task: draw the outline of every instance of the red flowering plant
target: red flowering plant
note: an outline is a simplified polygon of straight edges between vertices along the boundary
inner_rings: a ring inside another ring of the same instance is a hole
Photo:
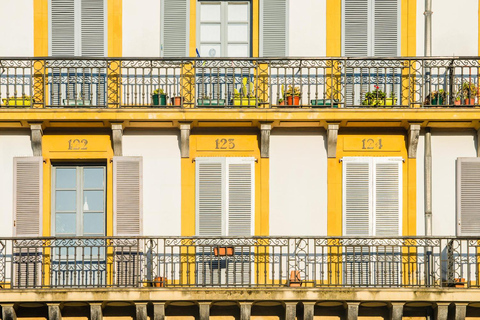
[[[365,94],[365,98],[362,103],[362,105],[367,105],[374,106],[383,105],[383,102],[386,97],[386,93],[381,90],[380,90],[379,86],[375,85],[374,90],[370,91]]]

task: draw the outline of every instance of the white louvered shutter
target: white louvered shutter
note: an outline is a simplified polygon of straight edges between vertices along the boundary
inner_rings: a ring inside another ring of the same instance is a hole
[[[187,26],[189,19],[187,16],[187,9],[190,2],[186,0],[163,0],[163,28],[162,32],[163,36],[163,57],[183,57],[188,56],[187,35],[188,28]]]
[[[122,157],[118,156],[113,158],[113,185],[114,191],[113,195],[114,207],[114,225],[115,227],[114,234],[118,236],[137,236],[142,234],[142,217],[143,203],[142,186],[143,176],[142,157]]]
[[[81,56],[88,56],[103,57],[105,54],[105,15],[104,0],[81,0]]]
[[[480,158],[458,158],[457,161],[457,236],[478,236],[480,233]]]
[[[14,159],[14,236],[21,239],[23,237],[37,237],[42,235],[42,210],[43,204],[42,200],[43,196],[43,161],[42,157],[18,157]],[[21,248],[16,248],[14,243],[14,271],[13,287],[18,288],[31,288],[38,287],[41,283],[41,269],[42,264],[41,247],[41,241],[36,242],[31,242],[27,248],[24,244]]]
[[[344,10],[343,26],[344,30],[343,47],[343,55],[351,57],[367,56],[369,53],[369,27],[368,20],[369,0],[347,0],[343,2]]]
[[[373,56],[396,56],[400,53],[398,52],[399,36],[399,14],[399,4],[398,0],[374,0],[374,12],[373,17],[374,21],[373,38],[374,45],[373,52]]]
[[[260,42],[261,52],[261,56],[266,57],[282,57],[287,56],[287,0],[261,0],[261,11],[260,15],[261,21],[261,37]]]
[[[224,235],[223,229],[225,192],[224,187],[224,164],[225,162],[223,158],[196,158],[196,190],[197,234],[199,236],[220,236]]]
[[[228,168],[227,195],[228,211],[227,215],[228,219],[228,236],[252,236],[252,221],[254,209],[254,160],[250,158],[227,158]]]
[[[71,56],[75,55],[75,0],[51,0],[51,56]]]

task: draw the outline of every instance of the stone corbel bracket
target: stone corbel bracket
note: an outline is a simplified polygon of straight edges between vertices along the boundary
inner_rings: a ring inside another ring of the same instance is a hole
[[[417,155],[417,150],[420,132],[421,127],[420,124],[411,123],[409,126],[408,135],[408,158],[412,159],[416,159]]]
[[[179,126],[181,135],[180,136],[180,140],[181,144],[180,147],[181,154],[181,158],[189,158],[190,143],[189,142],[191,126],[190,122],[186,123],[180,123]]]
[[[261,135],[261,139],[260,148],[261,158],[269,158],[270,140],[272,125],[271,123],[261,123],[260,125]]]
[[[43,132],[42,123],[30,123],[31,135],[31,143],[33,154],[33,156],[42,156],[42,140]]]
[[[327,147],[327,157],[330,158],[336,158],[338,132],[340,124],[338,123],[328,123],[327,126],[327,138],[328,142]]]
[[[114,156],[121,156],[123,155],[122,144],[123,133],[124,125],[123,123],[111,123],[112,134],[112,138],[113,146]]]

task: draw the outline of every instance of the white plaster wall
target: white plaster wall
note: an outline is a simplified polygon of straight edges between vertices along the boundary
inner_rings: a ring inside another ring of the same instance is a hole
[[[0,0],[0,56],[33,56],[34,52],[33,17],[33,0]]]
[[[289,10],[288,14],[289,18],[288,29],[288,56],[323,57],[326,55],[326,22],[325,18],[326,10],[326,1],[320,0],[289,0]]]
[[[424,133],[421,133],[418,144],[417,155],[417,167],[416,174],[417,184],[416,182],[417,190],[416,212],[417,218],[417,230],[416,235],[420,236],[425,234],[425,219],[424,215],[425,211],[424,206],[424,177],[425,141],[425,137]]]
[[[288,130],[274,129],[271,134],[270,149],[270,235],[293,236],[297,235],[308,236],[327,236],[327,156],[325,146],[325,139],[326,135],[324,130],[302,130],[293,128]]]
[[[456,161],[458,157],[476,157],[475,140],[473,131],[460,131],[432,130],[432,190],[433,194],[432,196],[433,236],[456,236]]]
[[[8,237],[13,236],[13,157],[29,156],[33,155],[31,146],[30,135],[30,131],[0,131],[0,201],[1,205],[0,214],[0,237]]]
[[[123,156],[143,156],[143,234],[147,236],[181,236],[181,161],[178,140],[178,130],[125,130],[123,138]]]
[[[128,57],[160,57],[160,4],[161,0],[123,0],[123,48],[123,56]]]
[[[461,0],[457,1],[447,0],[436,0],[432,2],[432,56],[478,56],[478,0]],[[424,55],[424,29],[425,21],[424,19],[425,1],[417,1],[417,55],[420,56]]]

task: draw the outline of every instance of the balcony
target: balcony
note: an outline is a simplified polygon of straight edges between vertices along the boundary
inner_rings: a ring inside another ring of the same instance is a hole
[[[145,287],[180,288],[184,287],[197,288],[323,288],[333,287],[340,288],[398,288],[402,287],[419,288],[461,287],[480,288],[479,269],[480,253],[479,246],[480,240],[476,238],[433,238],[429,237],[385,238],[366,238],[324,237],[310,238],[290,237],[214,238],[180,237],[168,238],[148,237],[120,238],[114,237],[82,238],[58,238],[0,239],[0,284],[3,289],[98,288],[110,287],[137,288]]]
[[[218,59],[196,58],[171,59],[141,58],[0,58],[0,109],[37,108],[217,108],[226,109],[259,108],[311,110],[321,108],[341,109],[354,108],[451,108],[480,106],[479,80],[480,64],[478,57],[466,58],[404,58],[290,58],[278,59],[256,58],[240,59],[222,58]]]

